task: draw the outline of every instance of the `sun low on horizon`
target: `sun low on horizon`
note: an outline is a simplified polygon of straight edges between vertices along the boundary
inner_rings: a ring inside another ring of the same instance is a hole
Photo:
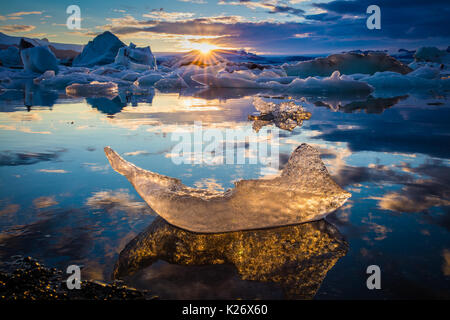
[[[193,51],[194,50],[200,51],[201,54],[206,55],[210,54],[212,50],[224,49],[220,47],[219,46],[204,42],[200,43],[191,43],[190,45]]]

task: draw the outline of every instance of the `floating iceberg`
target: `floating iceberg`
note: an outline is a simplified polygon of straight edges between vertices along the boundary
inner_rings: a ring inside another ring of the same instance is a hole
[[[305,111],[301,105],[296,105],[293,101],[281,102],[283,103],[265,102],[261,97],[256,97],[253,102],[255,109],[260,112],[260,115],[249,115],[248,118],[254,121],[253,128],[257,133],[263,126],[274,124],[278,127],[285,130],[291,131],[298,126],[300,127],[304,120],[309,120],[311,117],[311,113]]]
[[[25,71],[35,73],[43,73],[48,70],[52,70],[57,74],[59,70],[58,63],[56,56],[51,52],[49,48],[45,46],[38,46],[34,47],[31,47],[21,50],[20,54]]]
[[[221,192],[191,188],[182,184],[180,180],[141,169],[126,161],[110,148],[105,146],[105,153],[113,169],[127,178],[150,207],[171,224],[193,232],[214,233],[274,227],[311,221],[320,220],[333,211],[342,206],[351,195],[336,184],[331,178],[316,149],[306,144],[301,144],[291,155],[280,176],[270,180],[265,179],[255,180],[242,180],[235,183],[235,189]]]
[[[157,82],[162,79],[162,75],[161,74],[156,72],[152,72],[144,75],[140,77],[135,81],[135,85],[140,86],[152,86]]]
[[[71,85],[66,87],[66,94],[73,96],[102,96],[107,95],[105,96],[116,95],[118,92],[118,84],[111,82],[102,82],[95,81],[85,84],[75,83]]]
[[[118,52],[115,58],[115,63],[126,67],[132,70],[136,70],[155,69],[157,68],[155,57],[153,55],[149,46],[141,48],[137,48],[132,42],[128,47],[121,47]]]
[[[164,78],[156,82],[154,86],[158,89],[160,90],[164,90],[177,89],[187,88],[188,86],[185,82],[182,77],[176,76],[178,77],[174,77]]]
[[[432,67],[428,65],[425,65],[416,69],[407,75],[409,77],[415,77],[427,79],[439,79],[440,77],[440,69],[438,68]]]
[[[423,61],[424,62],[429,62],[442,63],[449,64],[450,62],[450,53],[444,50],[441,50],[435,47],[422,47],[418,49],[414,55],[415,60],[419,62]]]
[[[32,80],[34,84],[39,84],[41,81],[50,79],[54,77],[55,77],[55,72],[52,70],[48,70],[45,72],[40,76]]]
[[[212,88],[237,88],[260,89],[265,89],[288,92],[289,93],[352,93],[356,92],[361,93],[369,93],[374,90],[370,85],[364,82],[356,80],[348,76],[340,75],[339,71],[335,71],[330,77],[309,77],[305,79],[284,77],[279,77],[267,78],[269,77],[258,78],[259,75],[249,71],[242,71],[230,73],[223,71],[215,74],[211,73],[203,74],[196,74],[191,77],[194,81]]]
[[[192,76],[196,75],[197,76],[208,74],[214,74],[212,75],[218,74],[216,73],[220,71],[224,68],[221,66],[214,66],[202,68],[195,65],[191,65],[182,67],[176,69],[176,72],[182,77],[186,84],[190,87],[200,87],[204,86],[204,85],[192,79]]]
[[[140,73],[134,72],[126,72],[122,77],[121,75],[121,79],[127,81],[133,82],[137,80],[140,76]]]
[[[334,71],[330,77],[309,77],[305,79],[297,78],[287,85],[287,91],[291,93],[322,93],[331,94],[338,93],[342,94],[355,93],[370,93],[374,90],[372,86],[366,82],[357,80],[345,75],[340,75],[339,71]]]
[[[406,74],[412,70],[407,66],[385,53],[374,52],[365,54],[353,53],[334,54],[324,58],[317,58],[313,60],[299,62],[295,64],[283,64],[282,67],[289,76],[297,76],[303,78],[311,76],[329,76],[336,70],[343,74],[349,75],[357,73],[368,74],[374,74],[375,72],[390,71]]]
[[[124,47],[126,45],[118,39],[115,35],[108,31],[106,31],[96,37],[92,40],[84,47],[82,52],[74,59],[72,64],[73,66],[92,67],[96,65],[102,65],[109,64],[114,62],[120,48]]]
[[[448,87],[448,82],[444,79],[440,79],[438,74],[433,70],[427,67],[424,67],[417,69],[412,73],[404,75],[394,72],[378,72],[371,76],[366,77],[359,80],[366,82],[372,86],[377,90],[383,90],[407,92],[411,90],[419,90],[436,89]]]

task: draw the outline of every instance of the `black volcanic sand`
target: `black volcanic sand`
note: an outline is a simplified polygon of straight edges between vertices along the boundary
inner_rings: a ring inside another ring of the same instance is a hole
[[[122,282],[118,281],[108,284],[91,281],[81,281],[81,288],[69,290],[66,284],[66,279],[67,275],[60,270],[43,266],[37,261],[29,257],[16,256],[10,261],[0,263],[0,300],[45,300],[49,301],[54,300],[146,300],[158,298],[156,296],[147,291],[141,291],[125,286]]]

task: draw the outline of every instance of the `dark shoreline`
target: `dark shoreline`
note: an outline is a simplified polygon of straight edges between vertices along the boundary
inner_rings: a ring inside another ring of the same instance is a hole
[[[95,281],[85,280],[81,280],[81,288],[69,290],[66,284],[66,276],[62,271],[55,268],[50,268],[42,265],[36,260],[30,257],[15,256],[9,261],[0,263],[0,301],[32,301],[36,300],[40,301],[97,300],[150,300],[158,298],[148,291],[134,289],[124,285],[121,281],[115,281],[111,283],[103,283]]]

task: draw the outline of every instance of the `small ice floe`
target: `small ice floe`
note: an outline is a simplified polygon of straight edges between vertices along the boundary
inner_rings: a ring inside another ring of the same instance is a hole
[[[152,86],[157,82],[162,79],[162,75],[160,73],[154,72],[149,72],[151,73],[147,73],[138,78],[137,79],[134,83],[137,86]]]
[[[334,71],[330,77],[310,77],[303,79],[298,78],[294,80],[286,86],[287,91],[293,93],[321,93],[332,94],[336,93],[343,94],[354,93],[367,94],[371,93],[374,89],[371,85],[363,81],[355,80],[349,76],[341,75],[339,71]]]
[[[105,146],[105,153],[113,169],[127,178],[150,207],[163,218],[170,223],[181,228],[195,232],[210,233],[225,232],[281,226],[319,220],[343,205],[351,195],[333,181],[321,159],[317,150],[310,145],[302,144],[293,151],[280,176],[272,179],[242,180],[235,183],[235,188],[224,192],[192,188],[184,185],[180,180],[141,169],[126,161],[110,148]]]
[[[39,84],[41,81],[49,79],[55,77],[55,72],[52,70],[47,70],[40,76],[32,80],[34,84]]]
[[[163,78],[155,83],[154,87],[160,90],[165,90],[178,89],[187,88],[188,86],[183,79],[183,78],[176,74],[175,76]]]
[[[293,101],[288,101],[279,103],[269,102],[265,102],[261,97],[256,97],[253,102],[254,107],[261,114],[257,115],[249,115],[248,119],[253,121],[253,129],[257,132],[263,127],[269,125],[274,124],[278,127],[285,130],[291,131],[298,126],[300,127],[303,123],[303,120],[309,120],[311,117],[311,113],[304,110],[302,106],[297,104]]]
[[[127,72],[122,75],[121,78],[123,80],[133,82],[137,80],[140,76],[140,74],[136,72],[132,71],[131,72]]]
[[[93,81],[87,84],[83,84],[75,83],[67,87],[66,88],[66,94],[73,96],[89,97],[94,96],[105,96],[116,95],[118,92],[118,84],[111,82],[103,82]]]

